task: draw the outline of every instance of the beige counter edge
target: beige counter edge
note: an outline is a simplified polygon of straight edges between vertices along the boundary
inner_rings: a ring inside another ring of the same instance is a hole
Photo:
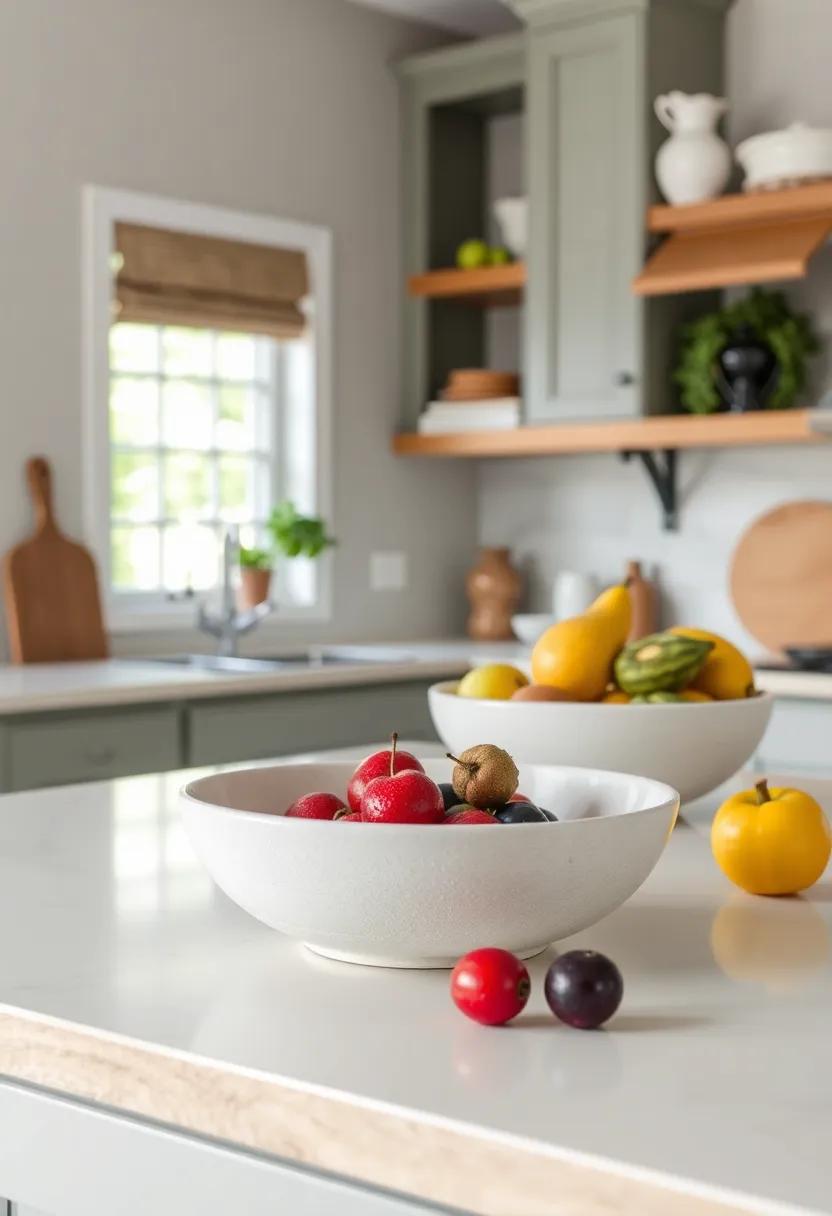
[[[626,1216],[732,1216],[761,1210],[755,1202],[680,1189],[640,1171],[619,1171],[611,1164],[584,1162],[457,1125],[410,1116],[403,1112],[215,1064],[7,1006],[0,1008],[0,1074],[10,1079],[42,1086],[78,1100],[96,1102],[131,1115],[142,1116],[186,1132],[207,1136],[329,1173],[488,1216]]]

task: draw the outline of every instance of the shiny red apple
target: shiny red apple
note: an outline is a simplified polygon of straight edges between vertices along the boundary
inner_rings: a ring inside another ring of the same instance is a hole
[[[415,770],[423,773],[423,768],[417,757],[406,751],[398,751],[396,747],[397,736],[394,736],[394,747],[372,754],[359,764],[350,780],[347,795],[350,808],[355,812],[360,811],[363,796],[366,788],[371,781],[379,777],[406,770]]]
[[[445,812],[443,795],[438,785],[425,774],[421,767],[400,769],[398,764],[397,735],[393,734],[387,774],[376,776],[364,788],[360,807],[362,820],[366,822],[408,824],[439,824],[444,818]]]
[[[326,820],[333,820],[338,813],[347,809],[344,802],[334,794],[323,792],[313,792],[304,795],[291,804],[285,813],[285,817]]]

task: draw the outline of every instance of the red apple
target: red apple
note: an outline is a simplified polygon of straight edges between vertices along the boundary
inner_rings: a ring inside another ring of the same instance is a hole
[[[395,773],[391,776],[380,776],[373,779],[365,789],[361,805],[361,817],[364,822],[410,824],[436,824],[443,821],[445,814],[443,797],[438,787],[423,771],[406,770]]]
[[[497,823],[495,817],[485,811],[467,805],[455,808],[444,816],[442,823],[446,825],[462,825],[493,824]]]
[[[380,776],[386,776],[405,770],[415,770],[423,773],[423,767],[417,758],[409,752],[396,750],[397,736],[394,736],[394,745],[392,749],[377,752],[366,758],[355,770],[348,787],[348,801],[351,809],[356,812],[361,810],[362,797],[367,786],[371,781]]]
[[[333,820],[338,812],[347,810],[344,802],[334,794],[322,792],[314,792],[302,796],[292,803],[285,813],[286,817],[293,817],[309,819]]]

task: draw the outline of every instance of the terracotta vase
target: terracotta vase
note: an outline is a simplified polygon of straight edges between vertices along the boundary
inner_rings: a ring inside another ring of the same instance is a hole
[[[509,548],[482,548],[478,562],[469,572],[466,579],[466,589],[471,608],[467,626],[469,636],[478,640],[489,641],[510,640],[514,637],[511,625],[511,617],[516,612],[522,594],[522,578],[512,565]]]
[[[253,609],[268,599],[272,574],[272,570],[249,567],[241,567],[241,579],[237,597],[239,608],[243,610]]]

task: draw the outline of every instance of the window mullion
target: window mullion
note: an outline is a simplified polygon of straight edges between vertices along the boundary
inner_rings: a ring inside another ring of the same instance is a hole
[[[212,450],[210,459],[211,463],[211,516],[216,522],[214,529],[217,547],[217,560],[219,569],[221,527],[219,526],[220,516],[220,464],[219,441],[220,398],[218,336],[217,331],[212,331],[212,384],[211,389],[212,411]]]
[[[166,471],[163,450],[163,434],[164,412],[163,395],[164,391],[163,336],[163,328],[160,324],[156,329],[157,353],[157,450],[156,454],[157,468],[157,516],[159,522],[156,527],[158,586],[160,591],[164,590],[164,530],[161,522],[166,516],[165,475]]]

